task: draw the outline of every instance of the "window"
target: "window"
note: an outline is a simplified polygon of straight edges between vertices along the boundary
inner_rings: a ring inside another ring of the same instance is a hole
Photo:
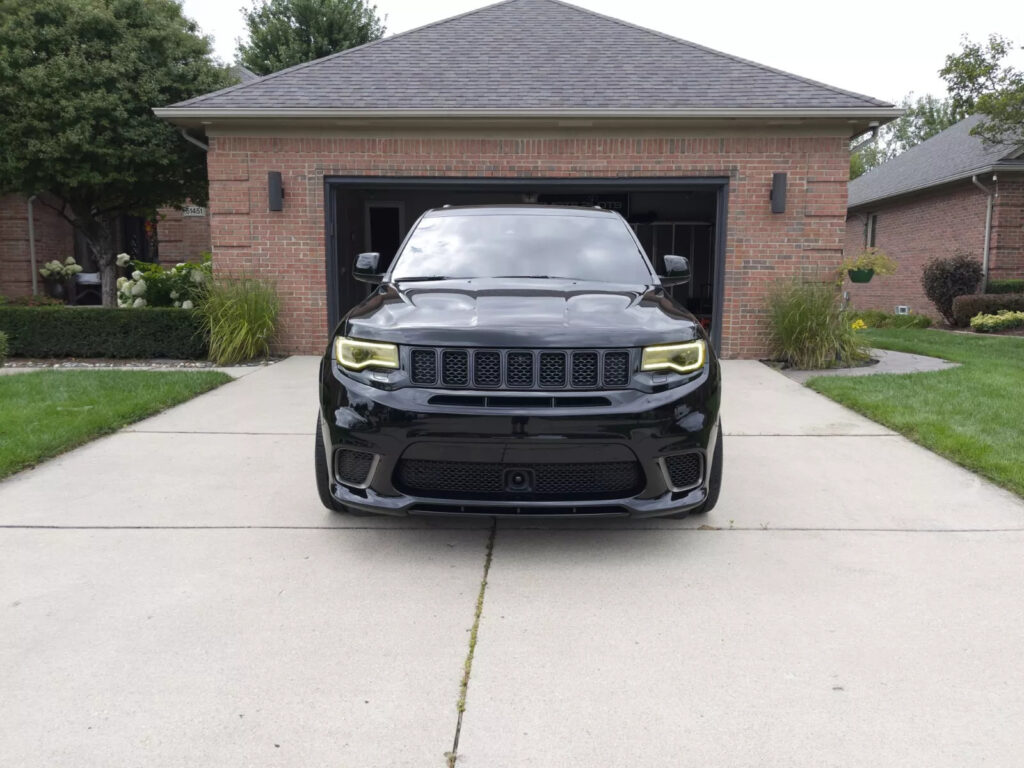
[[[865,247],[876,247],[876,242],[877,222],[878,218],[878,214],[868,214],[865,223]]]

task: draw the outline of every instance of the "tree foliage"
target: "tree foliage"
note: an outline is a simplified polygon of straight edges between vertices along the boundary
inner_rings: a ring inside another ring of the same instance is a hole
[[[248,40],[238,40],[237,57],[239,62],[257,74],[264,75],[373,41],[381,38],[385,31],[384,19],[378,17],[376,7],[363,0],[253,0],[252,8],[242,10],[248,31]]]
[[[993,33],[984,43],[973,42],[965,36],[962,40],[960,53],[948,55],[939,74],[945,80],[955,112],[965,115],[980,112],[985,118],[971,130],[973,134],[981,137],[986,143],[999,144],[1024,145],[1024,73],[1003,62],[1015,48],[1011,40]]]
[[[929,94],[917,98],[911,93],[904,97],[898,106],[905,111],[901,117],[881,127],[876,142],[851,155],[851,180],[946,129],[965,116],[956,110],[951,99],[941,99]]]
[[[174,0],[0,0],[0,177],[0,191],[39,196],[39,201],[57,209],[85,237],[101,268],[105,304],[113,306],[115,291],[113,223],[120,214],[152,215],[158,207],[191,199],[203,203],[207,190],[204,152],[184,140],[176,128],[152,115],[152,107],[167,105],[230,84],[230,75],[211,58],[211,46]]]

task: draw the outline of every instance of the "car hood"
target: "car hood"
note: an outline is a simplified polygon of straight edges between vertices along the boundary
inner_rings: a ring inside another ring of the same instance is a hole
[[[637,346],[698,338],[703,332],[694,318],[671,300],[659,286],[625,285],[554,279],[515,279],[491,278],[384,284],[372,296],[351,311],[340,327],[350,337],[417,345],[586,347]]]

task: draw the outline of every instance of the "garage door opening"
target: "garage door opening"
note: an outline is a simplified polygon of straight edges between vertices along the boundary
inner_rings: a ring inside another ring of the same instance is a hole
[[[364,299],[374,288],[352,279],[352,265],[359,252],[379,251],[384,269],[389,265],[409,229],[424,211],[446,205],[538,203],[557,205],[598,206],[620,212],[637,235],[658,272],[662,272],[664,255],[673,254],[689,257],[692,276],[689,283],[669,289],[674,298],[696,316],[709,331],[714,347],[720,347],[727,185],[726,179],[651,179],[559,180],[409,179],[367,178],[327,178],[326,187],[328,311],[331,330],[350,308]]]

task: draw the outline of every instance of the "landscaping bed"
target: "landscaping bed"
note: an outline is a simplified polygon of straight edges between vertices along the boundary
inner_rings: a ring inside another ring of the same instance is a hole
[[[62,371],[50,370],[0,377],[0,479],[6,476],[165,409],[181,403],[231,380],[226,374],[214,371]],[[127,473],[141,468],[125,467]]]
[[[862,377],[819,377],[810,379],[806,385],[1024,497],[1024,410],[1021,406],[1021,388],[1024,377],[1024,339],[984,334],[943,333],[913,329],[875,329],[862,332],[873,347],[941,358],[961,363],[959,367],[937,372],[908,375],[877,375]]]

